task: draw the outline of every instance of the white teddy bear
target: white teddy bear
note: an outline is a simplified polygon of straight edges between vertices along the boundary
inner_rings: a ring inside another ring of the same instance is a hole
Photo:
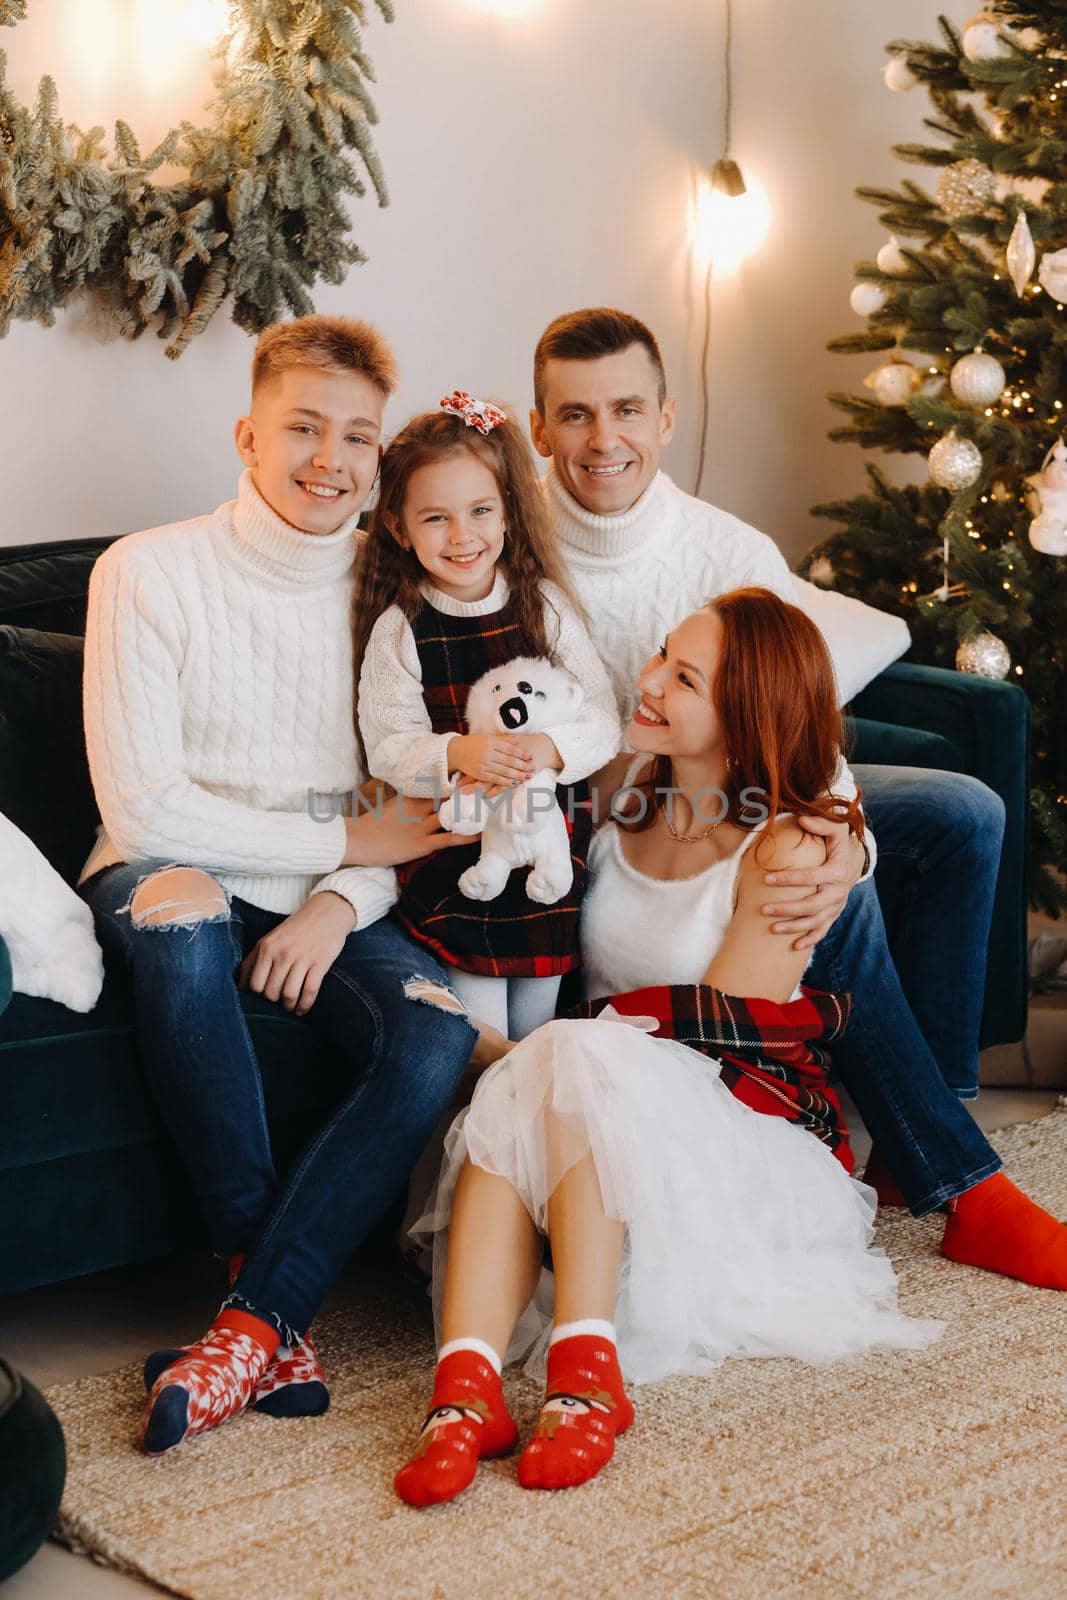
[[[548,906],[562,899],[573,883],[573,870],[565,821],[556,798],[556,773],[542,768],[522,784],[489,801],[483,789],[463,791],[456,787],[438,811],[441,828],[460,834],[481,834],[481,858],[460,876],[458,886],[467,899],[492,901],[502,892],[512,869],[528,865],[533,867],[525,882],[529,899]],[[574,720],[583,699],[583,690],[574,675],[541,657],[518,657],[484,674],[471,688],[465,713],[469,733],[536,733]]]

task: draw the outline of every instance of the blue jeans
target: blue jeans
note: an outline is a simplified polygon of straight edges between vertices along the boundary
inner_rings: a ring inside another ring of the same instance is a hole
[[[185,1165],[216,1251],[221,1255],[246,1254],[231,1300],[275,1324],[285,1337],[304,1332],[341,1267],[393,1199],[442,1116],[469,1059],[477,1035],[467,1017],[404,995],[412,978],[448,987],[439,965],[387,920],[350,934],[304,1020],[351,1069],[351,1092],[333,1110],[281,1186],[272,1159],[259,1069],[236,987],[235,971],[254,944],[285,918],[234,897],[227,911],[189,925],[134,926],[127,906],[139,882],[169,862],[145,861],[108,868],[85,887],[102,942],[125,961],[132,973],[141,1056],[149,1086]]]
[[[855,771],[878,845],[877,876],[892,875],[896,904],[904,916],[891,951],[875,884],[856,885],[841,916],[816,948],[806,977],[815,987],[851,993],[853,1016],[835,1056],[835,1066],[915,1215],[923,1215],[997,1170],[1001,1162],[961,1102],[976,1095],[978,1030],[983,1000],[987,938],[1004,820],[1003,804],[987,787],[965,776],[904,768],[857,767]]]

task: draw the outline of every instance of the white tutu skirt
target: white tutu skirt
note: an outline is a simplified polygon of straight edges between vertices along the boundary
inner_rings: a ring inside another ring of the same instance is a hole
[[[717,1063],[694,1050],[617,1020],[556,1020],[537,1029],[481,1077],[471,1103],[449,1129],[438,1184],[411,1237],[433,1242],[433,1300],[438,1313],[443,1289],[452,1195],[466,1159],[512,1184],[539,1230],[546,1232],[547,1200],[565,1173],[591,1150],[607,1214],[625,1223],[626,1233],[615,1318],[622,1371],[633,1383],[708,1371],[730,1356],[789,1356],[817,1365],[877,1348],[921,1349],[937,1338],[944,1324],[905,1317],[896,1308],[896,1276],[886,1255],[870,1248],[876,1204],[875,1191],[853,1179],[814,1135],[778,1117],[757,1113],[738,1101],[720,1081]],[[533,1302],[521,1319],[507,1356],[541,1377],[551,1324],[552,1280],[547,1268]]]

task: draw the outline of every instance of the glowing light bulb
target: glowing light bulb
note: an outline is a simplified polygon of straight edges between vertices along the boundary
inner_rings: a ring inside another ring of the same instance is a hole
[[[744,193],[732,196],[713,186],[709,177],[703,176],[699,180],[692,210],[691,235],[695,265],[705,271],[710,263],[716,276],[726,276],[735,272],[744,260],[758,249],[766,237],[770,226],[771,212],[768,197],[759,181],[746,174]]]

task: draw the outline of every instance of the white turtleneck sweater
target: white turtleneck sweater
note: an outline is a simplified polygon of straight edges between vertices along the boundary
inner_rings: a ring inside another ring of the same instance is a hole
[[[359,720],[371,773],[407,796],[444,796],[453,784],[448,772],[448,745],[457,734],[435,734],[423,696],[421,669],[416,643],[409,621],[399,606],[391,606],[379,617],[371,633],[361,669],[358,700]],[[619,750],[620,730],[613,689],[603,665],[575,608],[555,585],[545,581],[541,588],[546,600],[546,631],[560,662],[583,685],[584,697],[575,720],[543,730],[552,738],[564,763],[557,780],[565,784],[577,783],[607,763]],[[504,607],[509,593],[506,580],[498,568],[490,594],[482,600],[465,602],[445,594],[426,581],[420,591],[429,604],[442,615],[467,618],[490,615]]]
[[[608,516],[589,512],[569,493],[551,464],[542,481],[548,516],[576,595],[586,610],[592,639],[607,669],[624,727],[638,704],[637,678],[648,659],[680,621],[708,600],[738,587],[763,586],[792,604],[799,603],[792,576],[780,551],[769,537],[731,515],[680,490],[662,470],[628,511]],[[853,775],[842,756],[832,790],[850,800],[858,791]],[[864,834],[870,860],[865,877],[873,871],[877,850],[869,827]]]
[[[395,900],[395,877],[390,869],[340,868],[353,793],[363,779],[354,732],[350,605],[356,549],[355,516],[329,537],[301,533],[270,509],[245,471],[236,498],[207,516],[126,536],[103,553],[91,575],[85,651],[84,706],[89,765],[103,826],[81,877],[115,862],[157,859],[202,867],[229,892],[267,910],[290,915],[315,892],[332,890],[351,902],[361,928],[383,916]]]

